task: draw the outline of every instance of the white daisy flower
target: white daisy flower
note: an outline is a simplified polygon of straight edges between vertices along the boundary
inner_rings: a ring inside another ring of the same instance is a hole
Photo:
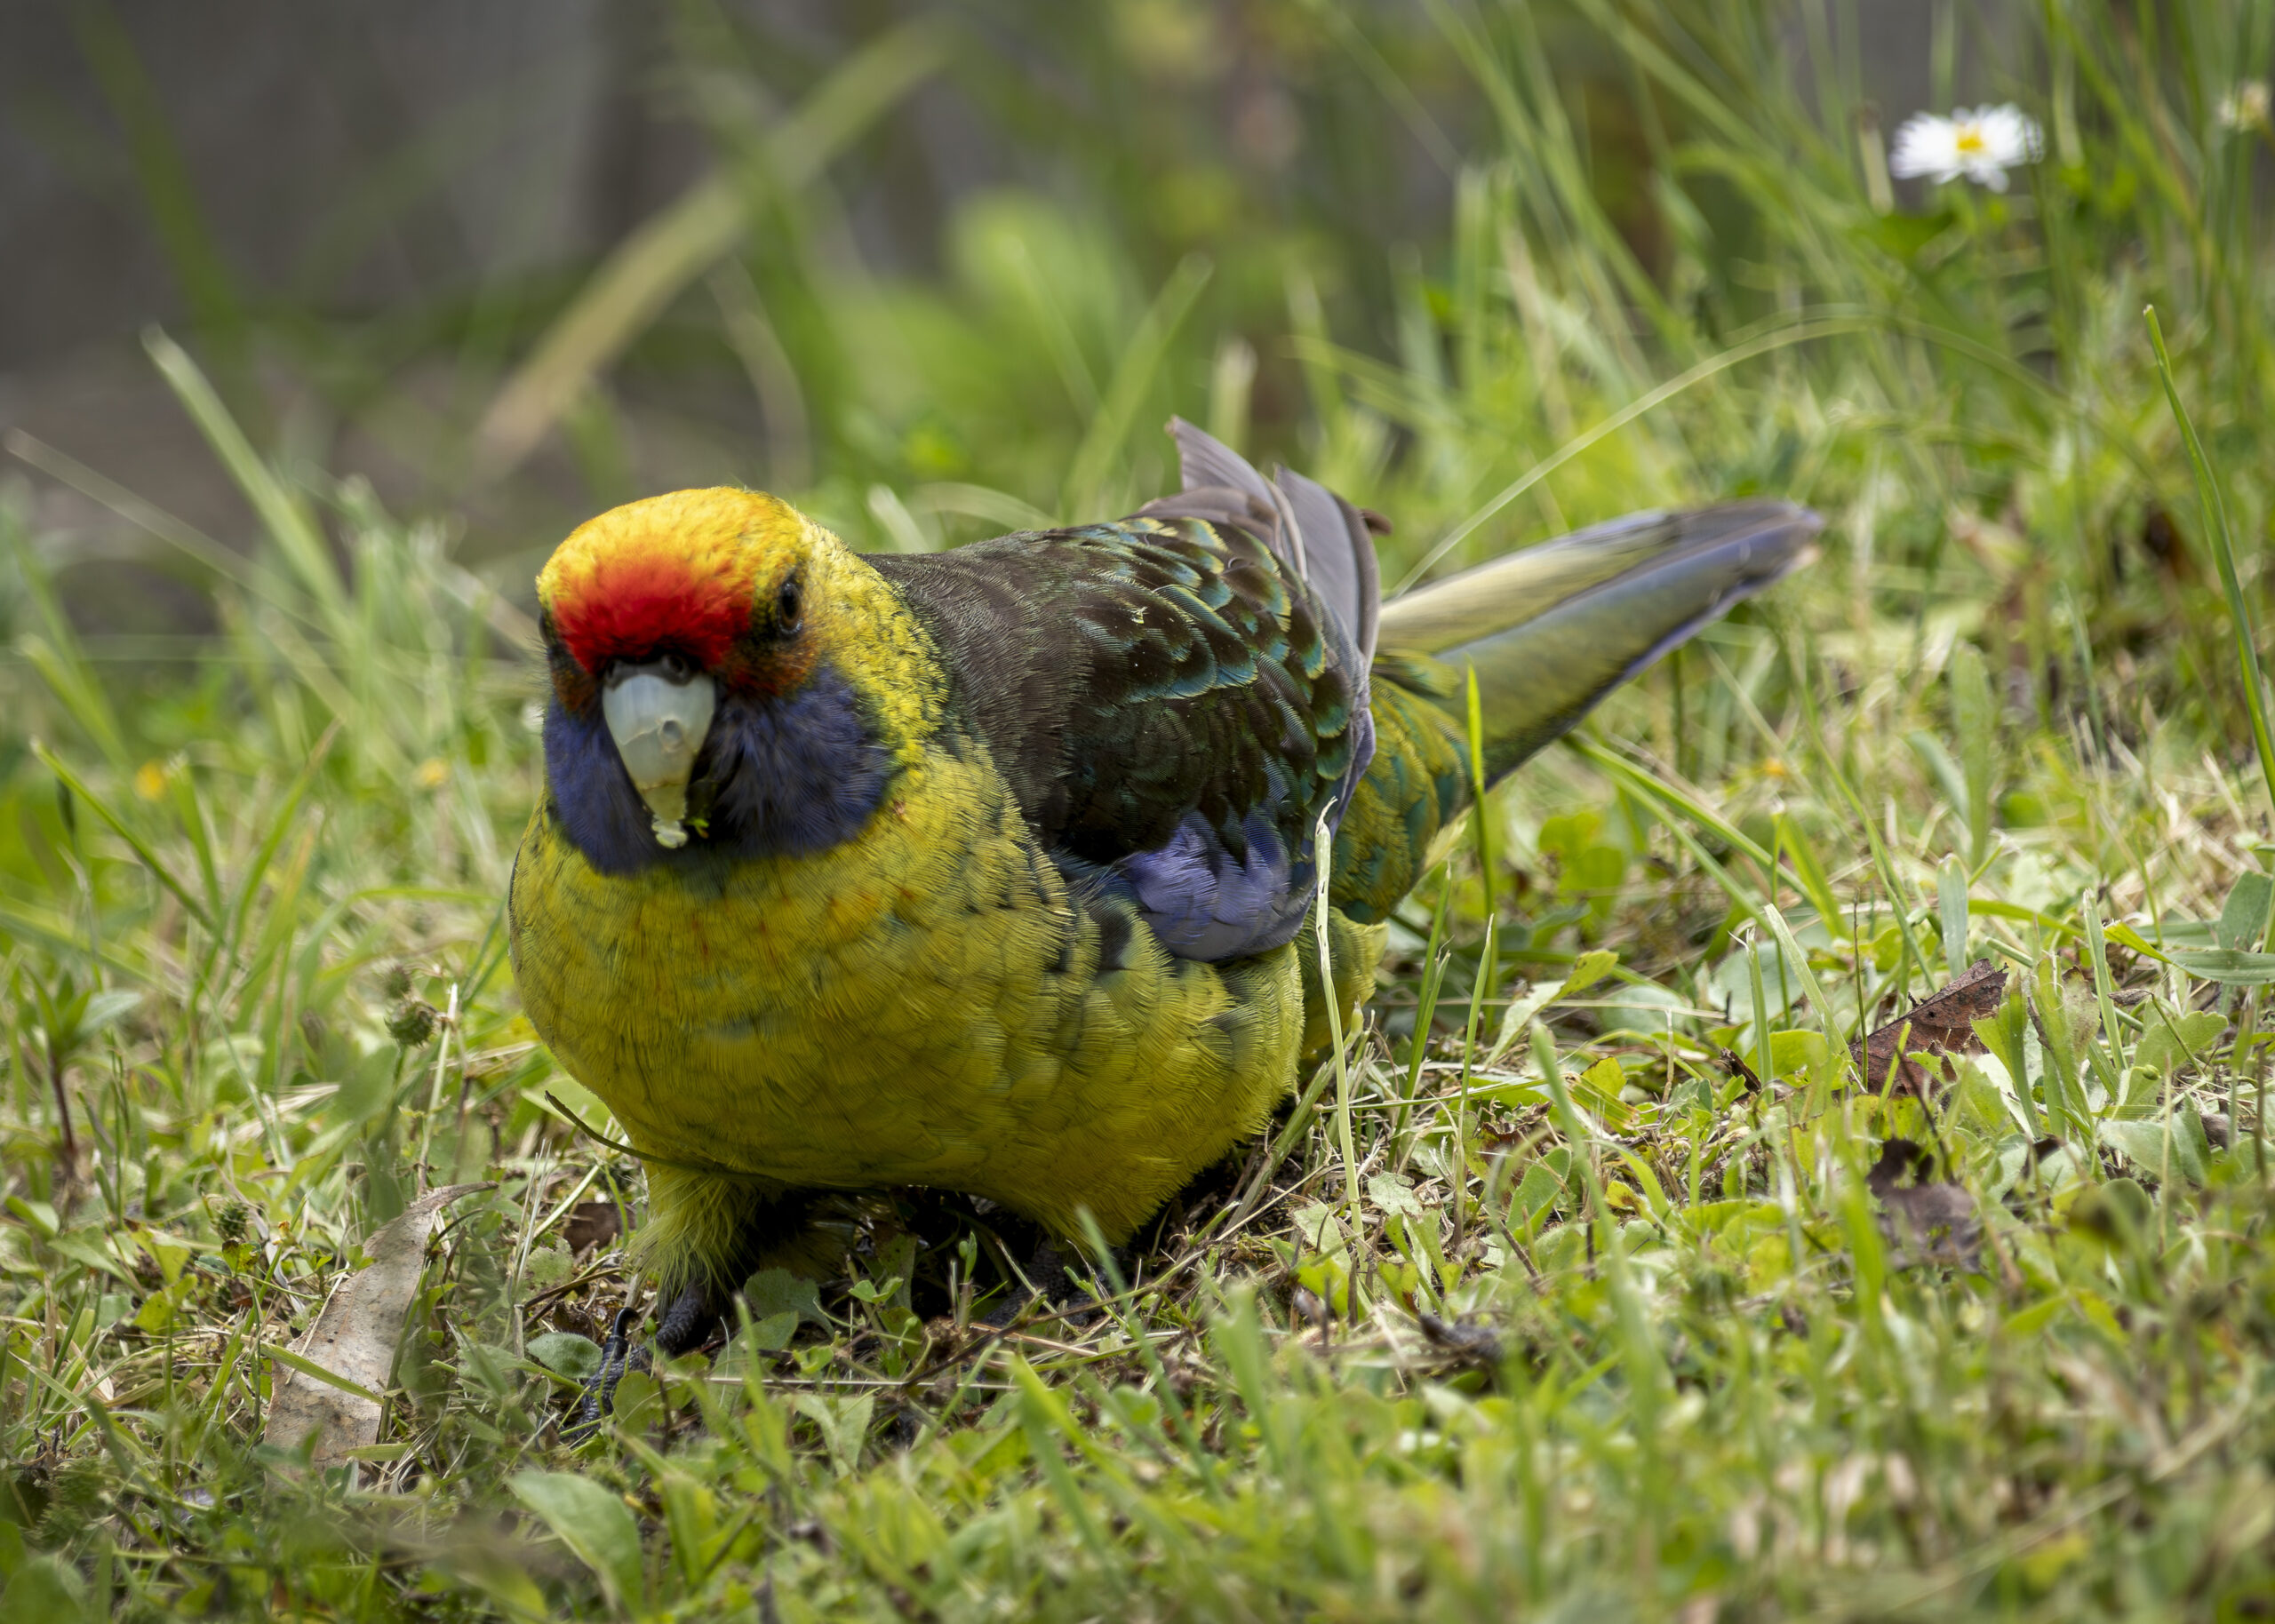
[[[1937,184],[1946,183],[1962,177],[2000,193],[2008,188],[2008,170],[2037,161],[2043,153],[2040,126],[2014,104],[1957,110],[1948,118],[1928,113],[1916,113],[1899,128],[1888,159],[1890,173],[1898,178],[1927,177]]]
[[[2216,118],[2224,128],[2239,131],[2269,126],[2271,118],[2271,93],[2268,83],[2259,80],[2246,80],[2222,97],[2216,107]]]

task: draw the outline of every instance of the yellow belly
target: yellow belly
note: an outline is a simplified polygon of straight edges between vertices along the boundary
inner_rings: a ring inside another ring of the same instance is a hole
[[[983,1195],[1066,1233],[1086,1206],[1111,1238],[1122,1239],[1190,1177],[1257,1129],[1293,1078],[1304,1019],[1296,946],[1224,966],[1178,959],[1163,951],[1143,922],[1077,906],[983,757],[935,749],[908,770],[860,835],[821,854],[676,864],[620,878],[595,873],[541,806],[524,835],[511,889],[514,963],[526,1011],[563,1068],[606,1103],[642,1150],[686,1167],[721,1167],[796,1187],[937,1186]]]

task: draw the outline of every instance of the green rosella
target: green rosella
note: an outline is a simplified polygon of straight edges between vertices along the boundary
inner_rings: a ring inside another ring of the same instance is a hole
[[[645,1260],[677,1298],[659,1341],[674,1352],[698,1340],[754,1266],[795,1254],[818,1192],[914,1184],[983,1196],[1059,1235],[1080,1236],[1085,1210],[1119,1243],[1191,1178],[1258,1131],[1328,1028],[1308,918],[1318,891],[1317,829],[1333,832],[1328,904],[1336,999],[1346,1013],[1371,985],[1392,908],[1447,847],[1473,797],[1465,720],[1466,671],[1477,673],[1488,778],[1507,773],[1656,656],[1812,556],[1813,513],[1769,500],[1632,517],[1524,551],[1382,604],[1368,513],[1284,469],[1271,482],[1208,435],[1175,423],[1185,489],[1119,521],[1013,535],[928,556],[858,554],[786,503],[742,489],[686,491],[626,505],[583,524],[555,553],[538,582],[552,689],[544,733],[547,789],[527,828],[511,884],[511,948],[525,1009],[561,1065],[607,1104],[648,1164]]]

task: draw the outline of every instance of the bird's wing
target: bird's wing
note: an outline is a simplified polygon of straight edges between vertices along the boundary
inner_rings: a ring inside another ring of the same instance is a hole
[[[1380,604],[1379,571],[1368,521],[1351,503],[1313,480],[1281,466],[1268,484],[1253,466],[1221,442],[1177,417],[1167,427],[1179,450],[1182,490],[1145,505],[1140,514],[1189,517],[1241,526],[1258,537],[1287,567],[1303,578],[1337,621],[1364,665],[1374,655]]]
[[[984,743],[1047,848],[1072,877],[1132,897],[1167,948],[1182,957],[1219,961],[1274,947],[1295,934],[1317,880],[1313,833],[1319,816],[1345,800],[1372,748],[1364,671],[1347,631],[1271,542],[1282,537],[1273,523],[1244,508],[1217,521],[1177,513],[1003,537],[936,555],[871,557],[940,643],[972,732]],[[1226,504],[1257,494],[1221,486]]]

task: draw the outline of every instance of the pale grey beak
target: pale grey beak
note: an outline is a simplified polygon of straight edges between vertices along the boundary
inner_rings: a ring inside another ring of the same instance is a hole
[[[611,674],[603,699],[605,720],[635,786],[651,811],[655,838],[667,849],[685,845],[686,790],[714,714],[716,690],[711,679],[699,673],[676,681],[667,673],[684,669],[675,662],[659,662],[620,668]]]

